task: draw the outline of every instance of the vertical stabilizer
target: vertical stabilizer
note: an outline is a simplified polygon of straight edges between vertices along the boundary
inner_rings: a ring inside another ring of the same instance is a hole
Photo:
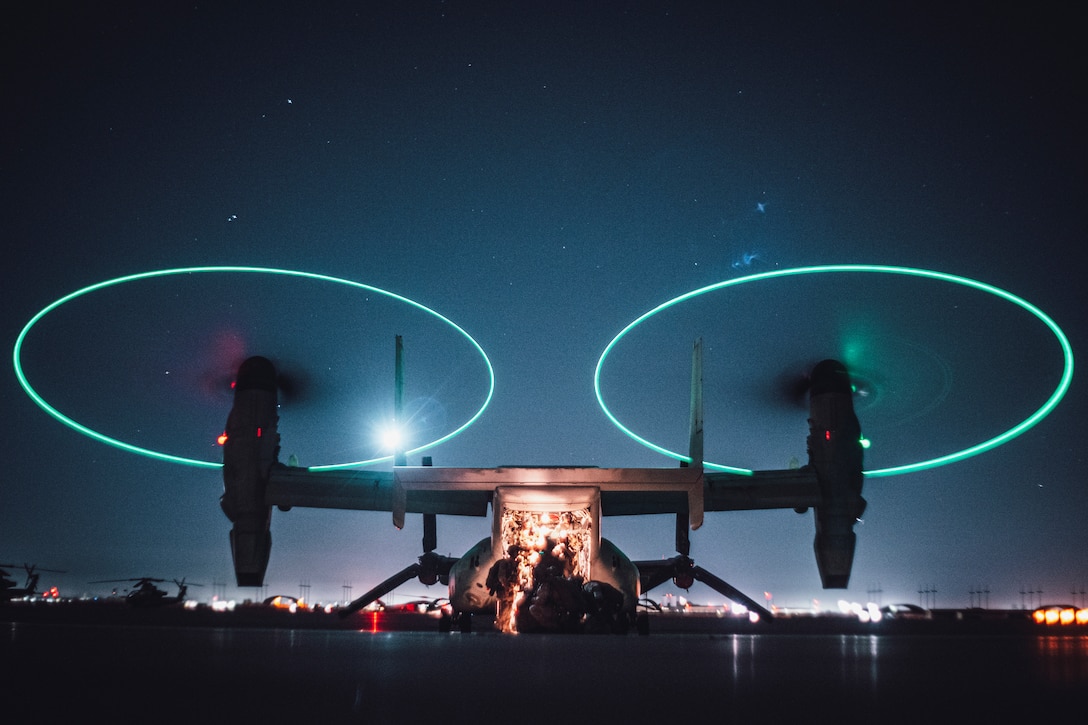
[[[404,423],[403,414],[403,390],[404,386],[403,371],[403,340],[401,335],[395,335],[395,379],[394,402],[394,426],[397,433],[393,462],[395,466],[403,466],[407,464],[404,448],[406,437],[405,432],[402,428]]]
[[[702,385],[703,381],[702,364],[702,338],[694,340],[692,360],[689,438],[689,449],[690,465],[701,467],[704,459],[703,430],[703,406]]]

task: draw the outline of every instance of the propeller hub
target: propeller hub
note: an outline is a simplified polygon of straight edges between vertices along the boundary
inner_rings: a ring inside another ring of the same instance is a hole
[[[235,391],[254,389],[275,392],[277,388],[277,375],[275,367],[269,359],[261,356],[254,356],[245,360],[240,366],[235,386]]]

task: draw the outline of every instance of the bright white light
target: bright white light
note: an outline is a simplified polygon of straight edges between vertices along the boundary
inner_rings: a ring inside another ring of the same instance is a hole
[[[401,430],[394,424],[390,423],[383,427],[380,432],[380,439],[383,450],[395,452],[399,450],[404,440]]]
[[[859,602],[851,602],[843,599],[838,601],[838,608],[842,614],[856,617],[861,621],[879,621],[880,617],[879,607],[871,603],[864,608]]]

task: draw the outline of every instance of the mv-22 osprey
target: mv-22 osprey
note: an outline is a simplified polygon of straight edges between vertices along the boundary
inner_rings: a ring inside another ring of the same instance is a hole
[[[313,471],[279,462],[277,371],[269,358],[252,356],[240,365],[225,433],[222,509],[233,524],[229,537],[238,586],[262,586],[271,552],[271,508],[313,507],[391,512],[394,525],[401,529],[408,513],[423,515],[423,553],[417,561],[368,591],[340,612],[348,617],[416,576],[423,584],[447,583],[453,616],[449,625],[470,631],[473,615],[487,616],[502,631],[627,631],[632,624],[644,631],[647,619],[636,614],[641,596],[669,579],[686,591],[697,579],[760,617],[772,614],[742,592],[693,562],[688,531],[700,528],[705,512],[787,508],[815,511],[815,558],[824,588],[846,588],[850,577],[856,542],[853,526],[864,510],[861,430],[853,407],[851,378],[844,364],[830,359],[816,364],[809,375],[808,464],[797,469],[753,471],[751,475],[703,470],[702,343],[697,339],[693,347],[689,460],[674,468],[535,467],[449,468],[431,466],[427,456],[421,466],[407,466],[402,452],[395,455],[392,471]],[[676,515],[675,557],[660,560],[632,561],[601,533],[601,516],[668,514]],[[436,515],[486,516],[491,508],[491,533],[459,558],[437,555]],[[398,408],[402,383],[402,341],[398,335],[396,363]]]

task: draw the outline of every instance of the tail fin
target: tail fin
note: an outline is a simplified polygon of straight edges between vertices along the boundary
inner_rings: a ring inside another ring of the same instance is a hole
[[[703,431],[703,407],[702,384],[703,380],[702,365],[702,338],[697,338],[693,343],[690,408],[689,447],[690,466],[702,467],[704,458]]]
[[[399,429],[404,424],[403,411],[403,391],[404,387],[403,372],[403,339],[401,335],[395,335],[395,375],[394,398],[394,424],[398,430],[396,448],[394,452],[394,466],[406,466],[406,459],[403,447],[405,443],[404,436]]]

